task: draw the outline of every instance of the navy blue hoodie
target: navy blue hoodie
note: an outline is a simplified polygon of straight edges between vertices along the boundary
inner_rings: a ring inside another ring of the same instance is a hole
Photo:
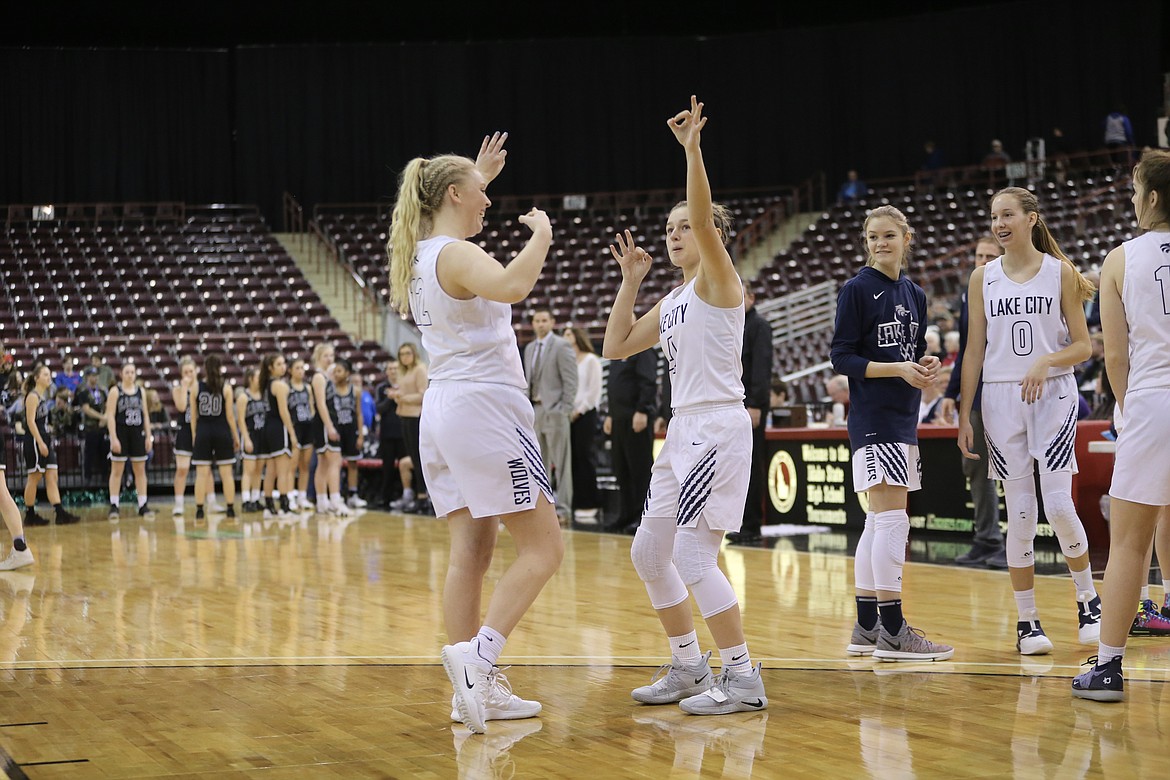
[[[835,326],[830,355],[835,372],[849,377],[850,409],[847,424],[853,451],[870,444],[887,443],[917,444],[917,430],[921,391],[898,377],[865,378],[866,368],[870,362],[918,362],[926,352],[925,337],[927,305],[925,292],[903,273],[896,282],[872,267],[864,267],[839,290]]]

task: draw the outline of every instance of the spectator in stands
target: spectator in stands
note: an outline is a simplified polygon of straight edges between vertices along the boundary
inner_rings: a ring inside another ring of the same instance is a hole
[[[385,364],[385,380],[379,383],[376,388],[379,446],[379,456],[383,461],[382,478],[382,505],[390,509],[392,502],[402,495],[403,490],[411,483],[399,479],[399,460],[406,455],[406,451],[400,419],[397,412],[398,382],[399,364],[397,358],[392,358]]]
[[[1090,333],[1090,342],[1092,351],[1089,359],[1077,366],[1075,373],[1078,386],[1082,395],[1088,398],[1093,406],[1099,400],[1096,396],[1099,379],[1105,367],[1104,340],[1102,333]]]
[[[515,697],[496,663],[509,636],[563,559],[563,544],[546,473],[535,451],[534,415],[511,323],[510,306],[529,295],[542,269],[553,237],[548,215],[534,208],[518,220],[532,230],[532,238],[505,267],[466,239],[480,232],[489,202],[485,188],[504,167],[506,133],[485,138],[476,162],[453,155],[409,161],[402,174],[389,237],[391,301],[401,314],[412,310],[415,320],[430,322],[421,332],[426,349],[436,362],[435,383],[423,407],[422,448],[427,455],[418,468],[426,471],[436,513],[446,519],[452,541],[442,606],[449,644],[442,649],[442,661],[455,690],[454,715],[475,732],[484,733],[488,717],[523,718],[538,715],[542,705]],[[516,545],[517,555],[494,589],[485,614],[481,613],[483,583],[493,556],[501,521]],[[405,392],[399,395],[399,406],[408,401]]]
[[[653,432],[650,426],[658,411],[658,396],[657,349],[648,349],[630,357],[610,361],[607,382],[608,413],[603,422],[603,432],[611,438],[612,467],[618,491],[619,507],[617,517],[606,524],[606,528],[631,533],[636,531],[649,484],[653,462]]]
[[[54,401],[49,395],[52,379],[50,371],[46,365],[38,363],[33,367],[24,383],[24,419],[25,423],[24,448],[27,475],[24,497],[26,511],[24,526],[39,526],[48,525],[50,521],[36,513],[35,508],[40,480],[44,478],[47,497],[55,512],[55,522],[59,525],[77,522],[80,518],[66,511],[62,504],[58,483],[58,467],[50,421]]]
[[[944,397],[944,392],[952,374],[951,366],[941,366],[935,381],[922,390],[918,416],[918,424],[931,424],[950,425],[954,424],[953,413],[950,420],[944,415],[940,415],[942,401]]]
[[[788,400],[788,389],[786,383],[780,379],[774,379],[771,384],[770,393],[770,425],[774,427],[791,427],[792,423],[787,414]]]
[[[841,375],[835,375],[826,380],[825,390],[831,405],[830,424],[834,426],[843,426],[847,424],[850,406],[850,391],[848,377]]]
[[[947,354],[943,350],[940,331],[937,327],[931,325],[926,328],[925,336],[926,350],[926,354],[941,359]]]
[[[995,569],[1007,569],[1007,563],[1003,535],[1001,530],[998,490],[996,481],[988,477],[988,456],[984,431],[981,403],[982,381],[976,387],[970,416],[973,432],[973,448],[979,459],[961,458],[962,468],[972,499],[974,526],[973,545],[969,550],[955,558],[955,563],[966,566],[984,566]],[[961,387],[962,366],[966,348],[967,327],[969,314],[967,292],[963,292],[960,297],[959,329],[960,346],[940,409],[943,416],[948,419],[954,418]],[[1003,252],[994,236],[985,235],[976,242],[972,268],[980,268],[998,257]]]
[[[87,482],[98,481],[104,484],[108,479],[110,464],[108,457],[109,447],[106,413],[107,390],[101,385],[99,370],[91,366],[84,371],[85,380],[75,395],[74,402],[81,412],[84,441],[83,459],[84,465],[84,474]]]
[[[921,391],[934,381],[940,362],[926,353],[923,327],[927,312],[926,294],[904,274],[914,234],[901,210],[887,205],[872,210],[863,225],[868,257],[865,267],[840,289],[831,353],[833,368],[848,378],[855,408],[849,418],[849,435],[852,454],[854,492],[867,494],[868,511],[853,563],[857,617],[846,652],[885,661],[944,660],[953,656],[953,647],[928,641],[921,631],[912,630],[903,615],[903,573],[910,523],[907,511],[908,493],[921,488],[921,466],[918,449],[917,415]]]
[[[1100,276],[1099,272],[1095,269],[1089,269],[1084,272],[1085,277],[1094,287],[1094,294],[1092,298],[1085,303],[1086,324],[1092,332],[1099,330],[1101,325],[1100,300],[1100,292],[1099,288]]]
[[[157,435],[160,431],[169,427],[169,416],[162,402],[158,391],[152,388],[146,388],[146,401],[148,417],[153,431]]]
[[[868,189],[864,181],[860,180],[857,170],[848,170],[846,179],[839,188],[837,195],[837,202],[840,204],[851,204],[863,199],[868,195]]]
[[[1011,159],[1004,149],[1002,141],[995,139],[991,141],[990,151],[984,157],[982,161],[982,166],[985,171],[996,171],[1003,170],[1007,165],[1011,163]]]
[[[932,186],[937,186],[942,183],[941,172],[945,165],[945,159],[942,151],[933,140],[927,140],[924,144],[924,157],[919,169],[918,181],[925,185]]]
[[[752,423],[752,448],[750,472],[741,528],[737,533],[727,535],[732,544],[757,544],[761,539],[761,529],[764,513],[763,506],[767,467],[764,436],[770,405],[769,401],[773,359],[771,324],[755,309],[756,297],[749,284],[744,282],[745,325],[741,359],[743,370],[742,378],[745,394],[745,405]]]
[[[112,368],[106,364],[99,353],[95,351],[91,353],[91,362],[89,367],[97,371],[98,375],[98,383],[101,388],[108,393],[110,389],[117,382],[117,378]]]
[[[421,437],[421,417],[429,381],[428,367],[421,361],[417,346],[408,342],[400,346],[398,352],[399,373],[397,403],[397,410],[401,425],[406,452],[410,459],[410,487],[404,487],[401,505],[393,505],[394,510],[407,513],[430,514],[430,504],[420,451]],[[407,463],[400,463],[401,468],[406,469]]]
[[[578,372],[577,389],[570,418],[571,424],[570,428],[573,487],[574,519],[584,524],[596,524],[600,500],[596,479],[595,442],[598,425],[598,407],[601,396],[601,365],[587,332],[579,328],[567,327],[564,331],[564,337],[573,348]]]
[[[55,436],[59,438],[64,435],[73,435],[78,431],[79,417],[76,409],[71,404],[71,394],[68,388],[60,387],[56,392],[50,416],[50,425]]]
[[[949,366],[953,364],[957,358],[961,340],[959,331],[955,330],[949,330],[944,332],[943,341],[943,354],[941,361],[943,366]]]
[[[153,433],[147,417],[144,392],[137,382],[137,370],[135,364],[127,362],[122,366],[122,382],[109,390],[106,407],[107,430],[109,434],[111,469],[109,484],[110,508],[109,519],[119,520],[122,479],[127,461],[131,462],[138,502],[138,515],[149,520],[155,514],[148,504],[148,486],[145,464],[153,448]]]
[[[751,462],[751,421],[742,403],[744,389],[741,381],[744,316],[742,283],[726,248],[732,237],[731,215],[726,208],[713,202],[700,143],[701,130],[708,120],[694,94],[689,107],[668,120],[668,126],[686,154],[686,199],[669,211],[664,239],[670,262],[682,271],[682,282],[639,318],[633,313],[638,291],[651,266],[651,258],[627,229],[609,249],[620,268],[622,280],[608,318],[603,351],[608,359],[626,357],[659,344],[668,357],[675,409],[665,441],[654,466],[641,524],[632,543],[631,558],[663,629],[670,660],[648,685],[633,689],[632,697],[645,704],[677,703],[684,712],[695,715],[718,715],[766,709],[767,699],[759,665],[752,665],[737,595],[717,563],[725,532],[740,530]],[[693,619],[694,606],[700,612],[723,660],[720,674],[715,677],[701,652]]]
[[[1117,105],[1102,121],[1104,146],[1112,152],[1113,159],[1120,164],[1126,164],[1129,160],[1129,154],[1125,149],[1135,146],[1134,136],[1131,122],[1126,114],[1124,105]]]
[[[71,356],[65,358],[63,365],[63,370],[55,374],[53,383],[57,389],[68,389],[70,400],[82,381],[82,375],[76,371],[77,360]]]
[[[555,322],[549,309],[537,309],[533,315],[532,322],[535,338],[525,347],[524,358],[529,394],[535,410],[537,434],[545,468],[554,481],[557,514],[563,524],[569,522],[573,500],[570,424],[570,415],[577,392],[577,369],[573,351],[567,342],[553,333]]]

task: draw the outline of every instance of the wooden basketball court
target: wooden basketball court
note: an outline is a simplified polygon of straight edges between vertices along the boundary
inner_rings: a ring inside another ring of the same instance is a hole
[[[451,691],[437,656],[443,641],[440,594],[446,567],[446,529],[443,521],[370,512],[351,522],[319,517],[195,525],[190,516],[176,523],[166,507],[156,520],[109,522],[95,510],[80,525],[29,530],[36,566],[0,575],[0,743],[14,777],[391,777],[395,778],[852,777],[1132,777],[1166,772],[1165,735],[1170,726],[1170,638],[1132,638],[1126,664],[1128,702],[1112,705],[1072,700],[1068,682],[1096,647],[1077,645],[1072,585],[1068,577],[1039,577],[1036,592],[1055,654],[1022,660],[1014,648],[1015,611],[1006,573],[909,563],[905,594],[908,618],[932,638],[956,645],[954,660],[935,664],[881,664],[843,654],[854,617],[851,561],[834,541],[801,553],[784,539],[773,549],[725,548],[722,563],[740,596],[752,655],[762,662],[771,707],[766,712],[711,718],[686,716],[674,706],[648,707],[632,701],[628,690],[647,682],[664,660],[665,640],[629,560],[630,537],[568,531],[564,564],[507,646],[504,658],[515,691],[545,704],[540,719],[490,723],[487,735],[472,735],[449,719]],[[512,552],[505,532],[492,575],[497,577]]]

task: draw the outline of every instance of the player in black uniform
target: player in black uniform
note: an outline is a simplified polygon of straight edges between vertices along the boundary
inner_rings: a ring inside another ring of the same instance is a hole
[[[244,389],[239,392],[236,399],[236,407],[241,433],[241,448],[244,465],[241,483],[244,513],[261,511],[261,451],[264,444],[264,433],[267,416],[267,403],[260,389],[258,368],[253,367],[246,370],[244,377]]]
[[[133,472],[140,516],[153,518],[154,513],[148,504],[148,485],[145,466],[148,455],[153,448],[153,437],[145,406],[145,393],[137,383],[136,365],[127,362],[121,369],[121,383],[111,388],[107,402],[107,414],[110,448],[111,471],[109,489],[111,506],[109,516],[112,521],[119,518],[119,504],[122,480],[126,462],[130,461]]]
[[[941,365],[937,357],[925,356],[926,298],[924,291],[904,274],[913,234],[902,212],[891,206],[879,206],[867,216],[863,230],[868,252],[867,264],[839,292],[831,356],[834,369],[849,378],[851,410],[848,420],[855,493],[865,494],[869,510],[855,556],[856,623],[846,652],[852,655],[870,655],[882,661],[944,660],[954,655],[952,647],[931,642],[908,625],[902,614],[902,574],[909,531],[908,492],[921,488],[921,467],[917,443],[917,424],[922,389],[933,383]]]
[[[363,422],[360,400],[350,379],[352,367],[347,359],[338,359],[334,365],[333,376],[335,389],[330,409],[333,423],[340,437],[340,450],[347,469],[355,469],[364,445]],[[333,502],[338,506],[344,505],[344,500],[339,496],[332,497]]]
[[[290,508],[294,511],[304,508],[310,508],[307,495],[310,480],[313,449],[314,425],[316,413],[311,394],[311,386],[305,383],[306,366],[304,359],[296,358],[292,362],[289,372],[290,383],[287,403],[293,423],[297,447],[293,454],[293,489],[290,496]]]
[[[50,521],[36,513],[35,508],[40,480],[44,477],[48,499],[55,511],[57,524],[75,523],[79,518],[63,509],[58,486],[58,467],[49,424],[50,413],[55,402],[50,395],[52,380],[48,367],[38,362],[26,378],[23,389],[25,394],[24,407],[25,424],[24,447],[27,475],[24,497],[26,512],[24,524],[29,526],[48,525]]]
[[[205,380],[196,383],[193,402],[191,406],[194,443],[192,462],[197,470],[195,490],[196,496],[196,520],[204,518],[204,502],[214,483],[211,469],[212,465],[218,467],[225,497],[227,518],[235,518],[235,485],[233,471],[236,458],[235,454],[240,448],[231,388],[223,379],[221,358],[213,354],[204,359]]]
[[[265,517],[289,515],[289,494],[292,490],[292,452],[299,446],[288,405],[289,386],[284,379],[287,365],[284,357],[276,353],[265,356],[260,367],[259,382],[266,405],[265,426],[259,456],[263,461],[265,470],[263,485]]]
[[[175,436],[174,451],[176,468],[174,482],[174,499],[173,516],[179,516],[183,514],[185,492],[193,451],[193,436],[191,426],[191,399],[198,384],[195,360],[187,355],[181,359],[179,364],[180,380],[172,386],[172,398],[176,408],[182,417]]]

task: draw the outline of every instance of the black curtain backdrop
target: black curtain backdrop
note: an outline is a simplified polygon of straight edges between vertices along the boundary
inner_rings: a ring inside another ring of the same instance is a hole
[[[289,190],[307,207],[320,202],[386,200],[394,196],[396,173],[410,157],[448,151],[474,154],[483,133],[502,128],[511,132],[509,165],[492,193],[551,193],[683,186],[684,159],[664,123],[695,92],[707,103],[706,157],[715,190],[792,183],[824,170],[833,186],[852,167],[867,179],[910,174],[922,163],[924,140],[934,139],[951,165],[978,162],[996,137],[1019,160],[1026,139],[1063,128],[1067,149],[1100,147],[1104,115],[1117,103],[1125,104],[1140,143],[1151,143],[1162,98],[1162,4],[1156,0],[1121,0],[1108,4],[1042,0],[884,21],[708,38],[637,37],[491,42],[241,47],[225,51],[1,50],[0,203],[154,199],[258,203],[274,227],[279,224],[281,191]]]

